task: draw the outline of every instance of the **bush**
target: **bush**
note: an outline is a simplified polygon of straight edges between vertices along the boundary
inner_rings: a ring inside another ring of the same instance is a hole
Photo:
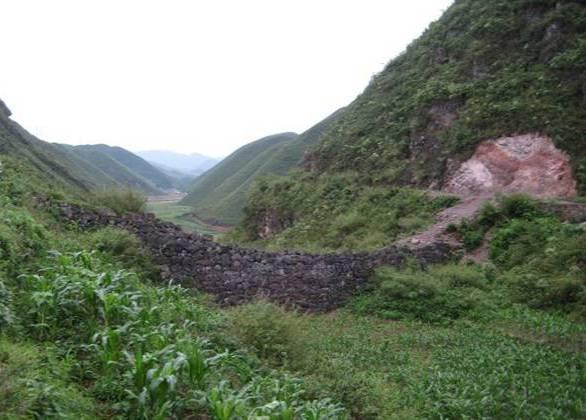
[[[44,227],[36,222],[29,213],[24,210],[14,207],[9,206],[0,210],[0,270],[6,270],[9,274],[21,269],[20,265],[27,261],[30,261],[44,252],[47,246],[48,234]]]
[[[4,337],[0,337],[0,417],[7,419],[33,418],[38,419],[55,418],[76,419],[86,419],[95,418],[95,408],[92,401],[85,397],[79,388],[68,383],[69,365],[66,361],[57,360],[50,348],[44,347],[40,350],[30,344],[22,343],[13,343]]]
[[[109,208],[119,214],[144,212],[146,205],[146,197],[142,192],[130,189],[112,189],[96,192],[94,193],[91,202],[95,205]]]
[[[14,323],[14,316],[11,308],[12,300],[12,296],[11,292],[7,289],[3,281],[0,278],[0,332],[4,331]]]
[[[242,306],[233,310],[231,314],[233,329],[233,334],[243,342],[246,347],[253,348],[258,357],[277,365],[282,365],[300,358],[303,353],[301,346],[301,333],[297,316],[274,304],[264,301],[260,301],[255,303]]]
[[[514,301],[525,303],[534,308],[553,309],[574,313],[579,316],[586,316],[586,234],[584,230],[574,225],[564,224],[555,218],[540,217],[532,220],[513,219],[496,230],[491,245],[491,255],[498,267],[505,270],[499,279],[507,286]]]
[[[490,244],[490,257],[495,263],[504,268],[510,268],[523,263],[533,256],[540,255],[544,246],[552,236],[561,229],[562,225],[557,219],[550,217],[542,217],[533,220],[523,219],[513,219],[507,222],[495,232]]]
[[[381,268],[376,271],[374,279],[377,285],[375,290],[355,298],[352,304],[353,309],[359,313],[366,314],[373,314],[388,319],[398,319],[419,320],[427,322],[448,322],[461,316],[476,306],[478,293],[488,285],[485,274],[476,266],[453,265],[431,267],[428,271],[411,269],[401,270],[390,268]]]
[[[564,309],[568,311],[575,309],[575,305],[581,302],[582,306],[586,304],[584,282],[577,278],[570,275],[551,276],[518,270],[514,270],[503,275],[503,279],[511,290],[511,295],[515,301],[522,302],[533,308],[545,309],[552,308]]]
[[[538,217],[544,217],[543,213],[539,210],[535,201],[531,197],[520,194],[514,194],[507,196],[500,196],[497,201],[496,205],[489,202],[484,205],[479,214],[474,220],[464,220],[457,226],[451,225],[450,230],[459,234],[466,249],[471,250],[478,248],[483,242],[486,235],[490,230],[503,224],[513,219],[531,220]]]

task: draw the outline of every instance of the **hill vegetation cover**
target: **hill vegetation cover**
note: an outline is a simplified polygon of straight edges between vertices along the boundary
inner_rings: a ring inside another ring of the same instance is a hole
[[[214,219],[222,223],[237,223],[240,217],[247,190],[257,175],[263,173],[263,168],[269,165],[278,167],[281,162],[274,162],[273,158],[283,144],[291,141],[298,136],[294,133],[283,133],[266,137],[245,145],[231,154],[213,168],[195,180],[189,188],[189,193],[181,203],[192,206],[199,217],[210,220]],[[288,167],[283,166],[279,169],[286,172]]]
[[[537,132],[550,137],[555,145],[569,156],[579,194],[586,192],[586,149],[584,141],[586,130],[586,5],[581,1],[523,0],[482,2],[470,0],[458,0],[418,39],[374,77],[364,92],[346,108],[306,156],[302,165],[308,175],[292,174],[288,180],[263,181],[263,195],[256,194],[248,203],[243,229],[253,232],[265,229],[262,215],[279,213],[280,209],[287,209],[286,219],[275,224],[288,227],[292,231],[274,232],[274,238],[264,241],[271,246],[281,242],[291,246],[297,245],[290,240],[295,230],[308,225],[315,226],[313,208],[298,200],[291,203],[290,191],[314,191],[342,176],[354,184],[345,187],[357,191],[362,188],[407,186],[441,190],[461,164],[473,154],[477,145],[484,140]],[[344,203],[320,214],[323,220],[335,219],[339,214],[356,212],[354,208]],[[373,224],[369,233],[376,236],[380,230]]]
[[[172,187],[172,182],[167,176],[144,160],[121,148],[103,145],[85,146],[67,146],[45,142],[35,137],[10,118],[11,113],[4,103],[0,101],[0,154],[28,163],[29,169],[50,180],[57,187],[74,189],[80,192],[108,188],[134,188],[149,194],[156,194]]]
[[[286,133],[267,137],[248,144],[233,153],[209,171],[194,181],[189,190],[188,196],[183,200],[183,204],[193,206],[197,215],[205,219],[218,221],[227,224],[237,224],[242,218],[244,205],[254,182],[266,176],[273,175],[284,175],[300,163],[307,148],[317,143],[321,135],[335,120],[343,110],[339,110],[322,121],[301,134]]]
[[[495,227],[491,264],[484,266],[451,264],[429,268],[380,269],[373,277],[371,289],[356,297],[348,308],[326,315],[299,315],[264,301],[227,310],[218,308],[197,292],[159,283],[158,271],[133,235],[110,228],[83,233],[73,225],[63,227],[53,213],[34,206],[36,191],[51,188],[41,180],[30,180],[8,159],[0,175],[0,413],[7,418],[132,418],[205,417],[219,420],[248,417],[305,419],[486,417],[491,418],[543,417],[580,419],[586,415],[584,388],[584,271],[584,229],[563,223],[538,211],[530,201],[518,200],[485,212],[479,223]],[[460,227],[462,234],[476,229],[476,225]],[[547,236],[547,248],[533,246]]]
[[[586,231],[583,224],[563,221],[527,197],[514,196],[484,208],[477,218],[451,227],[470,251],[484,244],[489,251],[485,264],[454,261],[425,268],[409,261],[402,267],[384,267],[371,274],[371,283],[340,310],[323,314],[303,314],[263,301],[232,308],[220,308],[199,292],[161,281],[160,271],[134,235],[109,227],[83,233],[75,223],[64,224],[48,203],[74,200],[89,205],[88,192],[104,172],[82,166],[74,152],[36,139],[8,118],[9,112],[0,101],[0,418],[102,418],[317,419],[520,418],[582,419],[586,417]],[[377,229],[389,236],[423,223],[450,201],[402,185],[428,186],[446,175],[427,153],[443,158],[450,150],[460,160],[472,153],[477,137],[498,135],[514,130],[546,130],[560,148],[569,153],[583,192],[582,151],[583,115],[577,104],[584,99],[584,22],[583,1],[520,0],[486,2],[459,0],[427,34],[386,70],[329,131],[305,163],[311,171],[257,184],[259,207],[248,207],[244,233],[267,234],[266,227],[278,226],[270,240],[328,249],[378,246]],[[444,97],[453,87],[465,104],[452,128],[437,131],[438,148],[419,153],[409,130],[419,128],[415,111],[430,98]],[[475,91],[463,90],[451,75],[469,55],[450,57],[459,51],[476,52],[490,61],[471,61]],[[391,104],[389,121],[379,112],[387,99]],[[276,147],[299,138],[288,133]],[[456,135],[470,130],[474,137]],[[303,233],[303,222],[313,230]]]

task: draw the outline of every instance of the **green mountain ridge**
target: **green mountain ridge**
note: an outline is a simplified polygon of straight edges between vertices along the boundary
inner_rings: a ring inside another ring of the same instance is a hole
[[[246,215],[241,225],[246,240],[258,240],[267,223],[280,227],[256,245],[296,247],[310,231],[314,237],[325,237],[335,230],[338,234],[330,244],[352,248],[355,243],[382,246],[393,236],[380,227],[396,225],[397,213],[378,206],[390,199],[385,192],[398,187],[442,188],[456,168],[473,154],[476,147],[483,140],[527,133],[539,133],[551,137],[555,145],[569,155],[580,194],[586,192],[586,34],[586,2],[542,0],[538,1],[516,0],[481,2],[473,0],[457,0],[425,33],[385,67],[322,135],[320,141],[306,154],[302,165],[304,171],[257,184],[245,209]],[[367,213],[375,213],[379,219],[376,226],[364,218]],[[346,239],[361,232],[351,243],[345,243]]]
[[[192,206],[197,214],[204,219],[213,219],[222,223],[235,223],[239,220],[247,191],[254,178],[263,172],[262,168],[269,164],[270,160],[283,144],[295,140],[298,135],[294,133],[281,133],[261,138],[238,149],[214,167],[196,179],[190,187],[189,192],[181,203]]]
[[[143,159],[126,150],[119,147],[113,147],[101,144],[96,145],[81,145],[77,146],[63,145],[58,146],[69,150],[79,158],[86,162],[88,166],[92,166],[107,174],[113,179],[116,184],[137,189],[150,194],[158,194],[165,190],[173,188],[174,184],[170,177]],[[98,187],[104,187],[109,184],[103,184]]]
[[[317,142],[324,131],[344,112],[340,109],[317,124],[301,134],[285,133],[267,137],[248,144],[239,149],[193,182],[182,204],[193,206],[198,215],[206,219],[211,219],[228,224],[237,224],[242,218],[244,205],[254,183],[263,177],[274,175],[284,175],[300,163],[306,150]]]
[[[80,194],[103,188],[136,188],[148,194],[158,194],[167,189],[173,188],[173,181],[161,171],[139,157],[121,148],[102,145],[73,146],[51,143],[38,139],[10,118],[11,112],[4,102],[0,101],[0,154],[28,167],[37,177],[41,177],[58,189],[76,191]]]
[[[461,162],[472,154],[476,145],[482,140],[524,133],[542,133],[552,137],[556,145],[570,155],[576,175],[584,192],[586,187],[586,148],[583,137],[586,129],[586,1],[523,0],[480,2],[472,0],[458,0],[418,39],[411,44],[404,53],[392,61],[374,78],[366,89],[347,109],[344,116],[326,134],[307,160],[318,173],[357,171],[375,182],[379,181],[428,187],[432,185],[441,186],[449,170],[450,160]]]

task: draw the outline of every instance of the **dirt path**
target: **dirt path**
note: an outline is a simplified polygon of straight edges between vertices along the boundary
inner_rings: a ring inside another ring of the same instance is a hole
[[[483,205],[495,197],[491,194],[484,194],[475,196],[461,197],[461,201],[456,205],[442,211],[437,215],[436,222],[426,230],[398,241],[397,244],[409,247],[411,249],[424,247],[437,242],[444,242],[456,246],[462,245],[452,236],[447,234],[446,230],[450,224],[459,224],[463,219],[473,218],[479,212]],[[430,193],[436,196],[437,193]]]

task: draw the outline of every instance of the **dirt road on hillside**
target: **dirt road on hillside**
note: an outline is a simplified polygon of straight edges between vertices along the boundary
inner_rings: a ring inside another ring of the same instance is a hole
[[[436,217],[436,222],[426,230],[419,233],[397,241],[397,244],[412,248],[418,248],[427,246],[434,243],[441,242],[452,244],[456,246],[461,244],[452,236],[447,234],[446,230],[450,224],[459,224],[463,219],[470,219],[477,215],[477,214],[486,202],[490,201],[495,197],[491,194],[485,194],[476,196],[460,197],[461,201],[457,204],[440,212]],[[433,195],[440,195],[436,193],[430,193]]]

